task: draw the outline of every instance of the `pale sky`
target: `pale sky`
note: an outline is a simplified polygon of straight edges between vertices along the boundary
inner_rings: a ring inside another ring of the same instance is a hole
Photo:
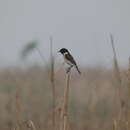
[[[39,39],[40,45],[40,49],[45,57],[48,58],[49,52],[49,36],[52,35],[53,37],[54,51],[57,52],[60,48],[65,47],[70,49],[78,63],[87,65],[95,63],[100,64],[110,65],[112,60],[112,52],[109,35],[110,31],[114,36],[116,49],[119,61],[121,65],[127,65],[128,59],[130,55],[130,1],[128,0],[0,0],[0,60],[1,66],[6,65],[14,65],[18,62],[19,54],[24,45],[31,40]],[[33,54],[32,59],[37,62],[40,58]]]

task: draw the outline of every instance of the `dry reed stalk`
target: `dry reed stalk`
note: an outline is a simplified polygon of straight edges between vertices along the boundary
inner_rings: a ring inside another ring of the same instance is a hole
[[[19,125],[21,123],[22,119],[22,111],[21,98],[21,89],[22,89],[20,85],[19,87],[19,83],[18,79],[15,78],[15,75],[13,75],[14,77],[14,79],[13,79],[16,85],[16,89],[15,98],[15,112],[16,124]]]
[[[117,59],[116,52],[114,44],[114,40],[112,34],[110,34],[111,42],[112,47],[113,51],[113,55],[114,65],[114,69],[115,75],[117,79],[118,83],[119,92],[118,95],[119,93],[119,98],[121,98],[121,89],[122,83],[120,73],[119,67]]]
[[[50,55],[51,67],[50,78],[52,90],[52,106],[53,104],[52,108],[53,106],[52,110],[53,108],[52,117],[52,125],[54,130],[55,130],[55,105],[56,99],[55,86],[55,80],[54,67],[54,62],[53,49],[53,40],[51,36],[50,38]]]
[[[118,96],[120,103],[120,110],[122,108],[122,104],[123,104],[121,91],[122,85],[122,80],[121,79],[119,67],[116,54],[116,50],[115,49],[113,36],[114,35],[110,34],[111,43],[113,51],[113,55],[114,65],[114,70],[115,76],[117,80],[118,92]]]
[[[17,87],[15,99],[16,103],[16,118],[18,125],[21,121],[21,115],[22,111],[21,108],[20,97],[21,89],[18,85]]]
[[[21,96],[20,98],[21,92],[21,86],[19,86],[18,80],[15,78],[15,74],[12,73],[14,84],[15,82],[16,88],[16,92],[14,96],[15,103],[14,101],[15,105],[14,103],[15,107],[15,116],[16,124],[19,125],[21,123],[21,119],[22,115],[21,117],[22,109],[20,100]]]
[[[114,64],[114,68],[115,76],[117,80],[117,84],[118,88],[117,87],[118,91],[117,89],[118,93],[118,97],[120,105],[119,113],[118,118],[118,122],[120,125],[124,125],[124,123],[121,123],[122,121],[125,122],[127,121],[126,109],[127,108],[123,106],[125,106],[125,103],[122,96],[123,96],[122,93],[122,81],[120,73],[120,71],[117,58],[116,51],[115,49],[113,36],[114,35],[110,34],[111,43],[113,51],[113,56]]]
[[[128,74],[128,81],[129,93],[129,99],[130,97],[130,59],[129,57],[129,61]]]
[[[117,121],[115,119],[113,122],[113,130],[117,130]]]
[[[128,85],[129,95],[129,99],[130,97],[130,59],[129,57],[129,61],[128,72]],[[130,111],[128,109],[128,115],[127,128],[129,127],[130,117]]]
[[[68,110],[69,98],[69,94],[70,82],[70,78],[71,76],[70,71],[67,75],[67,79],[66,84],[64,91],[63,105],[61,119],[62,117],[61,124],[61,128],[59,129],[63,130],[67,130],[68,124]]]
[[[126,130],[129,130],[129,121],[127,121],[126,124]]]

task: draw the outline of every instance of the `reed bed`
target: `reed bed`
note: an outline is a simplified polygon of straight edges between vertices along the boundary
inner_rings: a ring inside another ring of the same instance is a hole
[[[0,118],[1,122],[0,125],[0,129],[5,130],[11,129],[16,130],[27,130],[25,129],[38,130],[78,130],[105,130],[103,129],[110,130],[126,130],[130,129],[130,113],[129,109],[130,91],[130,59],[128,68],[120,68],[119,66],[116,49],[115,50],[114,38],[112,34],[110,34],[110,38],[113,52],[113,61],[114,69],[107,69],[102,67],[98,68],[97,66],[93,67],[87,67],[82,69],[84,73],[84,77],[78,77],[75,72],[71,72],[67,74],[62,70],[55,74],[55,60],[53,50],[53,40],[50,36],[50,60],[48,64],[44,61],[42,52],[38,49],[34,41],[32,45],[32,43],[23,50],[21,56],[21,61],[24,62],[24,59],[30,55],[30,52],[37,51],[45,64],[45,66],[35,66],[27,68],[29,69],[14,68],[13,74],[10,70],[13,68],[6,69],[1,71],[0,75],[1,87],[0,100],[1,104],[0,113],[1,114]],[[5,103],[10,99],[9,95],[14,97],[12,101],[9,105]],[[59,105],[56,100],[64,98],[60,105]],[[128,73],[127,76],[122,74],[124,73]],[[10,127],[5,128],[6,124]],[[127,94],[125,89],[129,90]],[[28,93],[30,96],[28,101]],[[27,91],[30,90],[31,94]],[[114,71],[114,77],[112,76]],[[72,91],[70,91],[70,86],[71,88]],[[127,97],[125,99],[124,95]]]

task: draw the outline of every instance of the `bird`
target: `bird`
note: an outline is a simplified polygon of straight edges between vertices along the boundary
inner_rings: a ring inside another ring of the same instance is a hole
[[[70,53],[66,48],[63,48],[58,51],[59,52],[63,55],[65,63],[69,65],[68,70],[67,68],[67,73],[69,73],[72,67],[75,67],[80,75],[81,73],[78,67],[76,62],[73,57]]]

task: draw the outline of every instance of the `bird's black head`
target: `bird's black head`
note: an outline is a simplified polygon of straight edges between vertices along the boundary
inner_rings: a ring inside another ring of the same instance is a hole
[[[58,51],[62,54],[63,54],[67,52],[68,54],[68,50],[65,48],[63,48]]]

